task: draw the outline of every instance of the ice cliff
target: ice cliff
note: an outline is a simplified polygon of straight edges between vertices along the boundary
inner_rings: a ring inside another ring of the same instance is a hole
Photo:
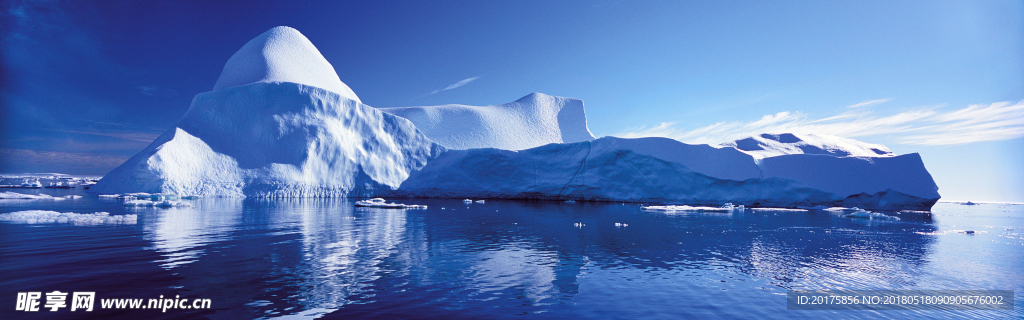
[[[827,205],[879,209],[929,209],[939,198],[936,185],[917,154],[895,155],[886,147],[838,137],[809,134],[765,134],[717,145],[692,145],[665,138],[626,139],[606,137],[595,140],[588,128],[582,101],[534,93],[508,104],[489,106],[454,105],[377,109],[363,104],[304,35],[293,29],[279,26],[251,40],[229,59],[213,91],[197,95],[183,118],[148,147],[105,176],[92,190],[99,193],[147,192],[213,196],[300,197],[361,197],[382,196],[586,200],[655,202],[786,207]]]
[[[410,120],[430,139],[450,149],[494,148],[512,150],[528,149],[551,143],[567,143],[593,140],[594,138],[587,126],[583,101],[576,99],[552,96],[539,93],[532,93],[513,102],[501,105],[483,106],[449,105],[417,107],[380,108],[384,111]]]
[[[841,157],[817,154],[789,154],[766,158],[760,161],[738,149],[729,147],[717,148],[707,145],[691,145],[665,138],[628,139],[605,137],[597,140],[567,144],[552,144],[527,150],[513,151],[494,149],[448,150],[409,177],[397,191],[397,195],[420,197],[547,199],[662,202],[709,205],[718,205],[729,202],[751,206],[791,207],[824,205],[883,209],[929,209],[939,197],[937,187],[917,154],[885,157]]]

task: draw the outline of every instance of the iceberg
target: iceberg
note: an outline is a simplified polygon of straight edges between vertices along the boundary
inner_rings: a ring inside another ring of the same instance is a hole
[[[276,27],[250,41],[229,59],[212,91],[198,94],[182,119],[149,146],[101,179],[90,191],[107,194],[148,193],[227,197],[431,197],[465,199],[528,199],[670,203],[715,207],[728,203],[749,207],[794,208],[852,207],[893,210],[928,210],[939,198],[938,189],[917,153],[897,155],[884,146],[838,137],[812,134],[770,133],[715,145],[689,144],[666,138],[596,138],[589,132],[582,100],[532,93],[512,103],[490,106],[451,105],[379,109],[363,104],[309,41],[293,28]]]

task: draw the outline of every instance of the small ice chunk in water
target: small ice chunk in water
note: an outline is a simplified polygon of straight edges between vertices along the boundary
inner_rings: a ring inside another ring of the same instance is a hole
[[[897,221],[901,220],[897,217],[889,216],[881,213],[864,210],[859,210],[849,214],[843,215],[843,217],[852,218],[859,218],[875,220],[890,220]]]
[[[62,224],[85,225],[116,224],[137,224],[137,215],[132,214],[126,215],[111,215],[107,212],[87,213],[79,213],[47,211],[43,210],[27,210],[8,213],[0,214],[0,221],[31,224]]]

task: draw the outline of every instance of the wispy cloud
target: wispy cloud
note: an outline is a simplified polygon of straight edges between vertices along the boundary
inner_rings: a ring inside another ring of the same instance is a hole
[[[881,99],[862,102],[852,105],[851,105],[846,108],[858,108],[871,106],[887,102],[893,99],[889,98],[886,98],[888,99]]]
[[[160,133],[150,132],[115,131],[85,130],[52,130],[56,132],[76,134],[109,137],[123,140],[149,143],[156,139]]]
[[[153,86],[139,86],[138,88],[141,94],[152,96],[156,94],[159,89],[159,87]]]
[[[458,88],[476,80],[480,78],[482,76],[474,76],[476,77],[467,78],[450,85],[445,88],[437,90],[435,90],[427,95],[431,95],[444,91],[452,90]]]
[[[1006,140],[1024,137],[1024,100],[1017,102],[999,102],[986,105],[973,105],[953,111],[942,111],[937,107],[921,108],[885,116],[875,115],[873,111],[856,108],[833,116],[816,119],[800,112],[781,112],[750,121],[721,122],[691,130],[679,129],[676,122],[665,122],[649,127],[642,127],[619,133],[614,136],[630,138],[659,136],[671,138],[690,143],[719,143],[764,133],[812,133],[833,135],[851,138],[887,135],[897,135],[895,143],[918,145],[949,145],[988,141]]]

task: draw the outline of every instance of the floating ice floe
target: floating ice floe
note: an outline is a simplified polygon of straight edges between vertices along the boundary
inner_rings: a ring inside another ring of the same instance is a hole
[[[484,204],[485,202],[485,200],[476,200],[475,203]]]
[[[966,234],[970,235],[974,235],[976,232],[973,230],[943,230],[945,231],[923,232],[915,232],[916,234],[925,235],[944,235],[952,233]]]
[[[427,209],[427,205],[409,205],[397,203],[386,203],[386,200],[382,198],[374,198],[372,199],[360,200],[355,203],[355,206],[360,207],[380,208],[397,209]]]
[[[141,200],[128,200],[124,202],[124,206],[129,207],[159,207],[163,208],[178,207],[193,207],[190,203],[182,201],[165,200],[161,201]]]
[[[138,193],[131,193],[127,194],[117,197],[118,199],[133,200],[146,200],[155,201],[174,200],[178,200],[179,196],[175,194],[153,194],[140,192]]]
[[[13,192],[0,192],[0,200],[57,200],[78,199],[83,197],[79,195],[68,195],[61,197],[57,197],[44,194],[34,195],[28,194],[24,194]]]
[[[137,224],[137,215],[132,214],[126,215],[111,215],[107,212],[87,213],[79,213],[47,211],[43,210],[29,210],[0,214],[0,221],[31,224],[60,224],[87,225],[114,224]]]
[[[651,206],[641,206],[643,210],[672,212],[677,211],[713,212],[730,212],[738,209],[742,210],[743,206],[736,207],[731,204],[727,204],[727,205],[720,207],[697,206],[679,205]]]
[[[839,207],[832,207],[830,208],[824,209],[825,211],[838,212],[848,212],[859,211],[862,210],[856,207],[851,208]]]
[[[761,212],[806,212],[809,210],[807,209],[803,209],[781,208],[751,208],[751,210]]]
[[[474,201],[470,199],[465,199],[464,198],[463,203],[468,204],[470,204]]]
[[[852,218],[858,218],[876,220],[884,220],[899,221],[901,218],[886,215],[881,213],[864,210],[860,210],[847,214],[843,215],[843,217]]]

